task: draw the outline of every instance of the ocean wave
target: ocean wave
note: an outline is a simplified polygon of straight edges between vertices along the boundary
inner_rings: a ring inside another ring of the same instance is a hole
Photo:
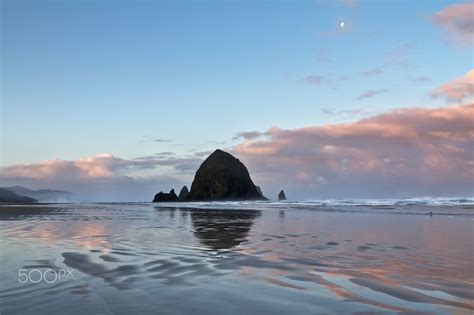
[[[295,201],[237,201],[215,202],[189,202],[159,203],[153,204],[158,208],[172,208],[191,209],[216,210],[300,210],[324,212],[355,213],[404,214],[466,216],[470,217],[474,216],[474,198],[427,198],[393,199],[331,199],[317,200]]]
[[[290,200],[286,201],[220,201],[204,202],[166,203],[169,204],[176,204],[185,207],[201,207],[205,206],[212,207],[233,207],[252,206],[256,207],[281,206],[285,207],[286,206],[474,206],[474,197],[457,198],[423,197],[421,198],[395,199],[315,199],[299,201],[294,201]]]
[[[422,197],[420,198],[394,199],[335,199],[313,200],[302,201],[301,203],[306,204],[335,205],[350,205],[355,206],[359,205],[364,206],[408,206],[415,205],[438,206],[453,206],[474,205],[474,197],[455,198],[435,197]]]

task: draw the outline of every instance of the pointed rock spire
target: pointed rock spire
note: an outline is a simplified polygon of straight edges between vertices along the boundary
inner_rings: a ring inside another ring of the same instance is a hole
[[[189,191],[187,187],[188,186],[183,186],[179,194],[179,200],[182,201],[186,200],[187,197],[189,193]]]
[[[278,200],[283,201],[281,200],[285,200],[287,199],[283,190],[282,189],[278,195]]]

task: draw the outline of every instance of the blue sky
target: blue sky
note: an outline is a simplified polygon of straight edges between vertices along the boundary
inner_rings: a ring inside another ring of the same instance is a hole
[[[432,15],[457,2],[445,1],[112,1],[21,1],[2,0],[2,158],[4,167],[50,159],[73,160],[106,152],[125,159],[168,151],[183,155],[238,144],[239,140],[232,140],[235,134],[244,131],[265,131],[274,126],[285,129],[350,122],[396,108],[445,106],[444,100],[429,96],[433,89],[467,73],[473,65],[472,49],[452,42],[440,26],[433,22]],[[376,68],[377,75],[363,75]],[[372,97],[357,97],[371,91]]]

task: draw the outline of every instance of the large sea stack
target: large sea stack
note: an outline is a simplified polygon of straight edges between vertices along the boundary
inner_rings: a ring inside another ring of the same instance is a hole
[[[206,201],[229,200],[267,200],[259,191],[251,179],[248,171],[244,164],[230,154],[220,150],[216,150],[200,166],[196,173],[189,193],[186,199],[188,201]]]

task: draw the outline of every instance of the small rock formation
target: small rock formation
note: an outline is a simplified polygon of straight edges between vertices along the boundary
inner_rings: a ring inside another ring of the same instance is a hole
[[[189,191],[187,187],[188,186],[183,186],[179,194],[179,201],[185,201],[189,193]]]
[[[282,201],[283,200],[287,200],[287,199],[283,190],[282,189],[278,195],[278,200]]]
[[[161,191],[154,196],[153,202],[174,202],[179,201],[179,199],[178,197],[175,193],[174,189],[171,189],[169,193],[164,193]]]
[[[230,154],[220,150],[215,150],[201,165],[195,175],[190,192],[186,200],[189,201],[237,200],[268,200],[261,195],[252,181],[248,171],[244,164]]]

